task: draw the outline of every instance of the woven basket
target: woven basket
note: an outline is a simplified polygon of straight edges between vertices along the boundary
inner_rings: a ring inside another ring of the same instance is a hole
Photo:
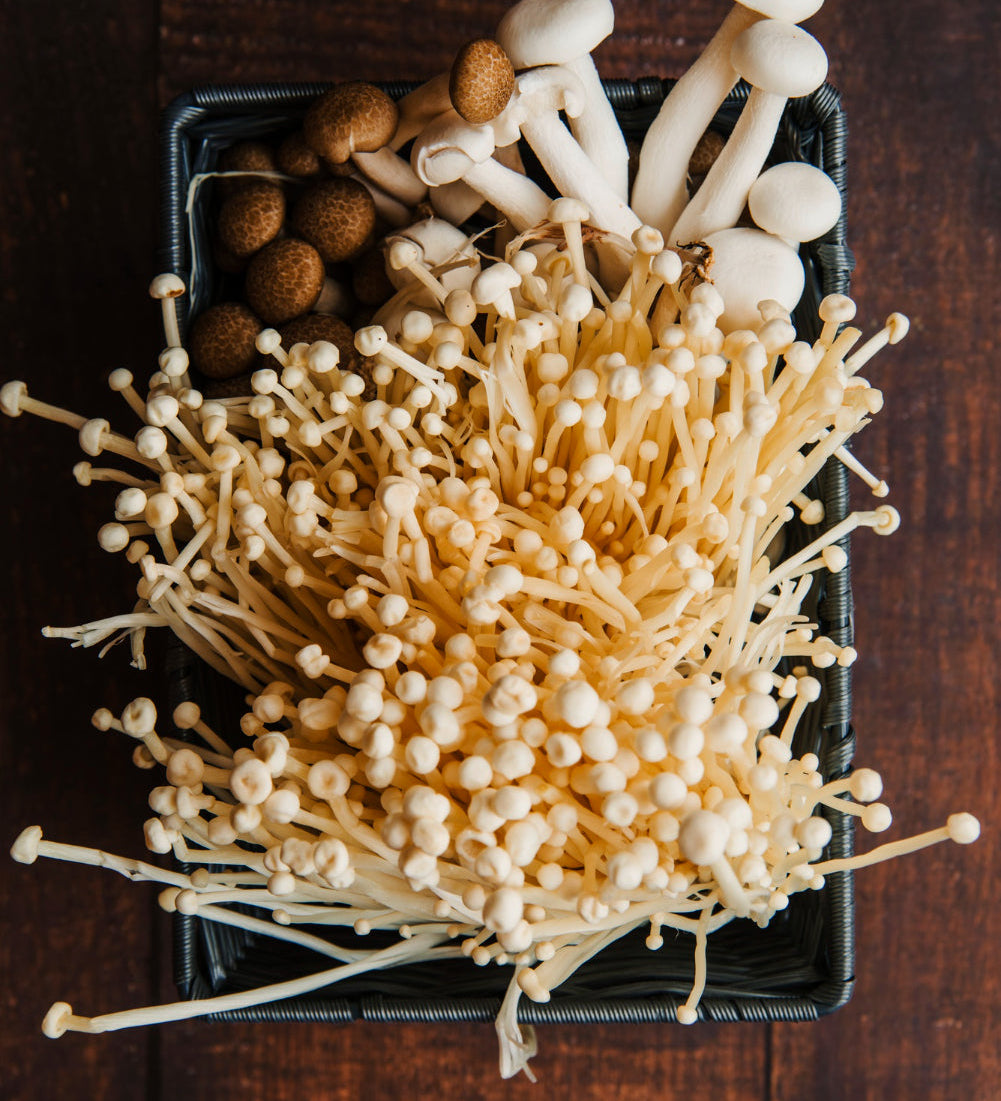
[[[733,921],[708,940],[708,980],[698,1013],[709,1020],[810,1020],[841,1007],[851,996],[854,970],[854,918],[852,873],[830,874],[822,891],[801,892],[762,930],[749,921]],[[238,141],[282,135],[296,128],[309,104],[328,84],[203,87],[180,97],[164,112],[162,131],[162,269],[177,272],[190,287],[188,307],[194,316],[221,293],[221,279],[208,267],[207,227],[212,185],[198,191],[189,216],[185,210],[192,175],[213,170],[221,150]],[[464,959],[404,966],[363,975],[304,997],[217,1015],[216,1020],[274,1020],[487,1021],[496,1016],[511,973],[508,968],[481,968]],[[655,953],[645,948],[643,931],[621,939],[584,965],[542,1005],[522,999],[518,1017],[527,1023],[672,1021],[693,980],[693,937],[665,930],[665,945]],[[308,974],[323,966],[307,949],[179,914],[175,918],[175,979],[183,997],[196,999],[243,990]],[[804,160],[824,169],[844,193],[846,126],[838,92],[826,85],[812,95],[789,103],[772,154],[773,161]],[[854,752],[849,670],[836,664],[815,674],[823,683],[820,699],[803,714],[794,748],[797,753],[816,752],[825,781],[846,772]],[[242,692],[210,671],[177,642],[167,656],[172,708],[184,700],[196,699],[209,722],[226,736],[233,735],[243,707]],[[803,248],[807,287],[794,319],[801,339],[813,341],[819,334],[816,307],[823,295],[847,292],[853,262],[842,219],[829,235]],[[835,575],[819,575],[804,611],[841,647],[853,642],[849,568]],[[671,83],[648,77],[637,82],[611,81],[604,86],[628,138],[642,139]],[[847,474],[841,463],[831,460],[808,491],[825,505],[824,529],[838,523],[848,512]],[[843,857],[852,854],[852,818],[829,811],[833,834],[826,856]],[[351,932],[318,927],[318,934],[350,946],[378,948],[396,935],[373,933],[362,940]],[[740,84],[723,105],[713,126],[725,134],[733,127],[748,91]],[[787,548],[792,554],[818,534],[795,521],[787,529]],[[383,84],[390,96],[401,97],[412,85]],[[199,262],[191,267],[191,240]]]

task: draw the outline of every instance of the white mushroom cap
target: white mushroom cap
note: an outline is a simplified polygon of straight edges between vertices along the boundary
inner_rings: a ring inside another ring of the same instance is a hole
[[[415,142],[411,156],[411,164],[419,178],[430,186],[439,186],[460,180],[473,165],[485,162],[492,156],[495,148],[493,133],[489,126],[479,127],[472,126],[446,114],[428,126]]]
[[[841,195],[834,181],[820,169],[806,163],[788,162],[773,167],[762,173],[749,192],[748,203],[752,219],[762,230],[791,241],[800,242],[813,241],[829,231],[837,222],[841,214],[842,204]]]
[[[714,864],[722,858],[730,830],[728,823],[723,817],[707,810],[698,810],[687,816],[682,825],[679,837],[679,843],[683,855],[694,864],[708,866]]]
[[[563,64],[588,54],[612,32],[614,24],[614,10],[610,0],[522,0],[506,13],[497,28],[496,38],[517,70],[542,65]]]
[[[460,258],[467,258],[471,261],[477,261],[477,252],[465,234],[445,219],[432,217],[416,223],[401,231],[399,235],[386,239],[389,246],[401,238],[414,242],[420,248],[420,256],[417,262],[432,268]],[[466,286],[479,267],[472,263],[469,268],[462,267],[442,275],[442,284],[448,290]],[[390,264],[387,268],[387,275],[397,289],[412,284],[416,279],[407,269],[394,270]]]
[[[827,56],[819,42],[812,36],[794,24],[766,18],[754,24],[736,39],[731,50],[731,64],[754,87],[771,94],[791,98],[808,95],[822,84],[827,74]]]
[[[735,228],[720,231],[709,235],[705,241],[713,250],[713,264],[709,273],[715,287],[725,303],[725,311],[716,323],[725,333],[739,329],[757,330],[763,321],[757,305],[768,298],[777,301],[786,309],[792,312],[801,297],[805,282],[805,274],[797,252],[782,240],[756,229]]]
[[[520,74],[516,82],[516,90],[504,111],[492,123],[498,145],[516,140],[518,128],[541,111],[562,111],[572,118],[581,114],[585,106],[585,92],[581,81],[572,71],[555,66],[545,66]]]
[[[824,0],[741,0],[742,6],[759,13],[769,19],[780,20],[791,23],[800,23],[814,15],[822,6]]]

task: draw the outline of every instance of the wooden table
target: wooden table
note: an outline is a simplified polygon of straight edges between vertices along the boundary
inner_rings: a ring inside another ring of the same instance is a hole
[[[944,5],[925,0],[831,0],[809,25],[832,54],[831,80],[842,89],[851,124],[849,222],[859,265],[854,284],[862,326],[872,330],[894,309],[912,316],[908,341],[881,356],[870,377],[885,391],[887,408],[856,449],[888,479],[905,523],[892,541],[863,533],[855,542],[857,760],[884,772],[896,837],[941,823],[952,810],[969,809],[985,819],[985,837],[970,850],[942,847],[858,875],[858,990],[850,1006],[817,1024],[547,1028],[536,1067],[543,1085],[498,1081],[493,1033],[488,1026],[229,1026],[200,1022],[50,1042],[37,1029],[50,1002],[65,997],[86,1014],[171,999],[169,926],[151,890],[87,868],[5,865],[0,885],[3,1027],[0,1031],[0,1095],[9,1099],[88,1098],[394,1098],[428,1093],[451,1098],[573,1097],[575,1101],[700,1096],[716,1099],[956,1099],[988,1101],[1001,1093],[996,822],[1001,621],[997,354],[1001,169],[997,64],[1001,9],[991,0]],[[100,380],[122,364],[144,375],[161,343],[146,285],[156,269],[157,111],[182,89],[215,81],[422,78],[446,67],[459,44],[491,29],[505,5],[497,0],[385,0],[376,7],[297,0],[34,0],[3,0],[0,45],[1,226],[3,377],[26,377],[36,393],[76,410],[121,418],[119,405]],[[42,623],[72,624],[130,604],[132,568],[98,549],[93,536],[111,511],[108,493],[78,488],[69,472],[78,455],[73,432],[26,419],[0,425],[4,484],[2,560],[2,837],[37,820],[52,837],[139,855],[148,778],[130,765],[130,746],[89,726],[91,710],[157,690],[117,649],[103,660],[39,638]],[[605,76],[676,75],[692,60],[728,7],[723,1],[619,0],[617,34],[596,57]]]

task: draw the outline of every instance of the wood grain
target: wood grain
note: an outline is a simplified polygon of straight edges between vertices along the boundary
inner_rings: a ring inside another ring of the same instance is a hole
[[[922,1097],[989,1101],[997,1095],[1001,957],[994,830],[999,799],[997,655],[1001,649],[999,450],[1001,395],[997,372],[1001,143],[996,64],[1001,15],[992,0],[943,7],[924,0],[830,0],[809,25],[826,46],[851,119],[849,236],[860,261],[854,287],[866,329],[897,309],[914,320],[907,342],[883,354],[869,373],[888,406],[859,440],[857,453],[888,479],[905,523],[892,541],[860,534],[853,561],[860,659],[855,669],[858,760],[884,772],[897,837],[940,823],[953,809],[971,809],[988,824],[982,842],[966,850],[943,848],[858,875],[858,990],[853,1004],[811,1026],[553,1027],[543,1030],[538,1087],[498,1081],[490,1027],[183,1025],[50,1043],[36,1032],[40,1015],[58,997],[89,1013],[170,998],[168,922],[154,913],[152,892],[90,869],[10,866],[0,878],[0,971],[6,978],[0,1046],[0,1096],[133,1098],[392,1098],[418,1091],[465,1099],[535,1096],[642,1100],[686,1096],[694,1084],[718,1101]],[[445,67],[464,40],[488,32],[507,4],[496,0],[386,0],[378,7],[307,0],[93,0],[87,4],[4,0],[0,62],[0,133],[6,153],[0,172],[0,328],[5,340],[4,377],[26,377],[34,393],[128,423],[101,377],[123,363],[145,374],[160,344],[145,287],[155,268],[156,108],[192,85],[215,82],[427,76]],[[92,709],[156,690],[115,651],[102,661],[37,636],[42,622],[73,623],[129,604],[132,569],[95,548],[93,534],[110,512],[111,493],[77,488],[67,472],[79,457],[71,431],[24,420],[0,425],[4,494],[0,571],[9,586],[2,608],[0,813],[6,838],[36,820],[53,836],[138,854],[148,778],[131,769],[128,746],[87,726]],[[596,55],[607,77],[680,73],[727,10],[726,2],[620,0],[616,35]]]
[[[3,377],[25,377],[34,393],[76,410],[123,419],[121,402],[102,383],[110,368],[148,363],[156,341],[156,315],[144,293],[155,243],[155,26],[152,10],[103,0],[90,4],[3,4],[0,85],[3,185],[0,189],[0,331],[4,336]],[[55,839],[135,852],[137,826],[145,816],[146,779],[130,765],[131,745],[90,728],[90,715],[99,704],[119,708],[133,695],[150,691],[149,680],[131,672],[122,650],[102,661],[40,636],[43,624],[69,625],[131,605],[134,578],[125,563],[110,559],[96,546],[95,533],[108,516],[113,495],[76,486],[69,470],[81,456],[73,431],[26,417],[4,424],[0,437],[4,490],[0,572],[6,586],[2,605],[0,835],[9,843],[23,826],[37,822]],[[53,1001],[66,998],[87,1014],[147,999],[153,974],[152,897],[93,869],[14,865],[6,860],[0,879],[0,972],[4,977],[0,1039],[0,1096],[14,1100],[61,1096],[123,1098],[144,1095],[152,1038],[143,1031],[53,1044],[39,1033],[40,1020]]]

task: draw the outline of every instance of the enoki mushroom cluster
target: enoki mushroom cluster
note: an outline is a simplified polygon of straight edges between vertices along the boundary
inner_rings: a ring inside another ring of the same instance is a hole
[[[102,710],[94,721],[138,738],[137,764],[164,766],[167,783],[151,792],[147,847],[197,865],[227,866],[187,876],[125,861],[133,875],[168,884],[164,905],[213,920],[247,923],[225,904],[244,900],[271,911],[277,925],[251,919],[250,927],[318,946],[293,928],[303,923],[400,930],[392,962],[460,952],[479,964],[514,963],[512,991],[502,1024],[511,1067],[526,1055],[514,1016],[518,991],[538,1001],[604,945],[643,925],[655,950],[666,926],[696,934],[697,981],[677,1017],[693,1022],[704,981],[705,936],[737,916],[765,924],[795,891],[822,888],[825,873],[872,860],[822,861],[831,833],[824,807],[857,812],[868,829],[885,830],[891,819],[871,770],[824,784],[814,754],[793,755],[795,728],[821,687],[810,671],[856,656],[818,633],[801,609],[817,570],[844,568],[840,539],[859,525],[887,535],[898,521],[890,506],[854,513],[792,555],[781,554],[783,528],[796,512],[816,526],[823,510],[803,489],[882,403],[858,370],[907,326],[898,315],[857,351],[849,299],[826,298],[820,340],[800,343],[785,311],[767,303],[759,332],[721,333],[722,299],[649,229],[636,232],[630,276],[613,300],[586,270],[577,205],[557,199],[545,224],[513,242],[504,261],[426,267],[411,240],[393,245],[389,260],[415,277],[385,308],[399,335],[373,324],[354,338],[368,377],[341,369],[332,343],[282,347],[270,329],[257,342],[276,364],[253,375],[254,396],[207,403],[189,385],[183,348],[167,348],[144,401],[119,374],[111,381],[147,423],[132,439],[34,402],[20,382],[5,386],[2,405],[76,423],[89,456],[112,450],[144,468],[136,477],[84,465],[80,479],[125,481],[100,541],[140,566],[136,611],[51,633],[89,647],[115,636],[164,625],[249,692],[238,733],[208,729],[192,703],[174,717],[196,737],[186,746],[159,737],[153,704],[135,700],[118,721]],[[237,1004],[231,998],[82,1020],[60,1003],[47,1027],[98,1030]],[[887,847],[887,855],[946,837],[970,841],[977,831],[969,816],[955,816],[944,830]],[[14,855],[95,859],[86,852],[52,845],[26,833]],[[237,997],[240,1005],[289,995],[285,985]],[[350,973],[386,962],[376,953],[344,962]],[[330,983],[326,972],[296,984],[298,992]]]
[[[175,275],[159,276],[151,291],[163,304],[168,345],[143,396],[123,369],[110,382],[144,424],[133,436],[33,399],[20,381],[2,387],[0,407],[69,423],[89,458],[76,468],[80,483],[116,482],[115,518],[100,530],[101,546],[126,555],[140,570],[133,610],[51,634],[87,647],[129,638],[138,665],[145,631],[163,625],[246,692],[246,711],[226,729],[210,728],[193,702],[173,714],[190,741],[164,736],[151,700],[134,700],[118,718],[102,708],[94,723],[137,739],[136,764],[164,770],[144,829],[147,848],[197,867],[191,875],[44,839],[38,826],[23,832],[12,855],[91,862],[164,885],[163,907],[285,939],[337,960],[330,970],[251,992],[88,1018],[57,1002],[44,1022],[46,1033],[100,1031],[247,1006],[316,990],[346,976],[410,961],[466,956],[476,965],[512,965],[511,983],[498,1022],[503,1074],[525,1068],[535,1038],[516,1023],[519,997],[542,1001],[585,961],[628,932],[644,929],[655,952],[666,928],[694,934],[695,980],[677,1020],[692,1023],[706,982],[706,937],[736,917],[765,925],[796,891],[822,889],[825,876],[947,839],[967,844],[980,830],[972,815],[952,815],[946,826],[850,859],[825,859],[832,810],[856,815],[871,832],[891,824],[874,771],[824,781],[816,755],[798,751],[797,728],[822,691],[816,672],[856,656],[821,633],[806,611],[817,573],[845,569],[844,539],[858,526],[889,535],[899,518],[884,504],[829,526],[809,487],[827,461],[843,461],[881,498],[888,487],[851,457],[845,444],[883,405],[861,373],[873,355],[907,333],[900,314],[862,344],[849,298],[825,298],[816,342],[798,340],[788,305],[753,283],[761,252],[737,265],[739,292],[712,282],[714,239],[761,230],[718,229],[725,178],[706,177],[707,246],[676,248],[611,192],[555,114],[585,92],[581,78],[542,68],[520,76],[506,125],[526,134],[564,196],[553,200],[524,180],[514,202],[479,122],[437,118],[416,138],[413,160],[428,186],[478,187],[520,232],[493,258],[447,220],[430,218],[385,241],[386,270],[397,292],[354,337],[355,360],[327,341],[287,345],[273,328],[258,333],[255,349],[272,364],[253,373],[246,395],[208,401],[192,382],[173,307],[185,287]],[[377,951],[338,948],[303,925],[398,931],[399,941]],[[774,174],[756,194],[762,222],[783,206]],[[796,551],[786,541],[794,517],[815,535]],[[133,473],[90,463],[105,452],[130,461]],[[824,78],[811,45],[807,80]],[[800,211],[803,234],[825,224]],[[230,908],[237,902],[257,906],[260,918]],[[781,24],[769,33],[803,41]]]

